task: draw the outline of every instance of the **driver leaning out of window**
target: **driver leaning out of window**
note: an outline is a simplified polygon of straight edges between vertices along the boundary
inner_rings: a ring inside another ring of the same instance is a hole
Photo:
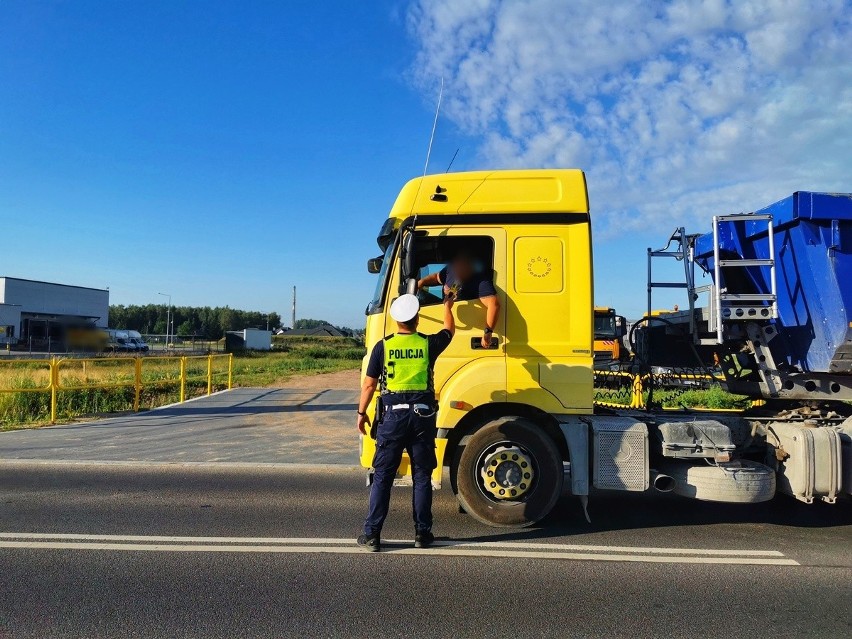
[[[470,253],[462,251],[457,254],[450,263],[441,270],[419,280],[418,289],[441,285],[443,289],[444,296],[451,296],[457,301],[473,300],[478,298],[486,308],[485,324],[480,344],[484,348],[491,348],[491,339],[498,319],[500,307],[498,296],[490,275],[477,271],[473,257]]]

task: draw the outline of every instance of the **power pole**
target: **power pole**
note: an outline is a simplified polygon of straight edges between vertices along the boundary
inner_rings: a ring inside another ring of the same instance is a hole
[[[292,312],[292,323],[291,328],[294,329],[296,328],[296,287],[294,284],[293,289]]]
[[[169,338],[170,334],[170,327],[172,326],[172,322],[170,309],[171,305],[171,296],[172,295],[168,294],[159,293],[157,294],[168,298],[167,311],[166,331],[165,344],[165,349],[168,350],[170,341]]]

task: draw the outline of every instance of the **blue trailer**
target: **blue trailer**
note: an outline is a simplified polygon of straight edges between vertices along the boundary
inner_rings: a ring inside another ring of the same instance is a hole
[[[654,283],[650,276],[650,258],[660,256],[682,257],[685,267],[689,310],[666,318],[669,323],[684,326],[697,347],[720,362],[731,391],[770,398],[852,400],[852,194],[799,192],[755,212],[714,216],[712,232],[697,236],[689,235],[681,228],[671,238],[679,243],[675,250],[649,251],[649,293],[654,286],[673,286],[666,283]],[[695,285],[696,268],[709,275],[712,284],[703,287]],[[694,306],[701,293],[708,293],[708,306]]]

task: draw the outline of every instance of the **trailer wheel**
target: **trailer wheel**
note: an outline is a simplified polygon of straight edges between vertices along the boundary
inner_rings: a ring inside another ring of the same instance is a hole
[[[673,492],[682,496],[705,501],[732,503],[757,503],[770,500],[774,497],[776,488],[776,476],[774,471],[765,465],[751,461],[744,460],[738,462],[715,465],[697,465],[686,463],[674,463],[665,465],[661,471],[674,479],[675,484]]]
[[[543,518],[550,512],[561,495],[563,479],[562,460],[554,443],[542,429],[529,420],[518,417],[506,417],[488,423],[472,435],[460,456],[456,470],[457,498],[463,510],[482,523],[500,527],[522,527],[531,525]]]

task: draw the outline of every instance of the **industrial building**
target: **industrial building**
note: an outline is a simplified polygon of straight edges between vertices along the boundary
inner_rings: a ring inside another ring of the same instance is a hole
[[[70,329],[108,326],[109,290],[68,285],[10,277],[0,277],[0,344],[51,341],[57,344],[64,342]]]

